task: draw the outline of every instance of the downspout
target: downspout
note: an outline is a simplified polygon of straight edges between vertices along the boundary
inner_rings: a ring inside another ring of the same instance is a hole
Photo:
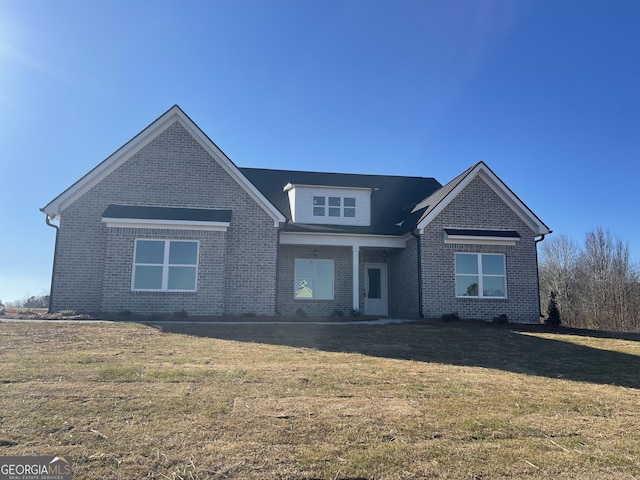
[[[542,311],[542,307],[540,297],[540,289],[539,272],[538,255],[538,251],[537,244],[543,241],[546,235],[552,233],[550,229],[547,234],[541,234],[539,239],[534,240],[535,244],[536,264],[536,268],[537,284],[539,311],[539,317],[542,318],[543,316]]]
[[[54,284],[56,265],[56,261],[58,242],[59,226],[55,225],[50,222],[50,216],[47,214],[45,214],[45,220],[46,224],[56,230],[54,248],[54,256],[53,261],[51,282],[50,287],[49,298],[49,302],[48,313],[52,313],[53,297],[54,288]]]
[[[422,275],[421,246],[420,235],[416,233],[416,231],[412,229],[411,234],[416,240],[416,246],[418,269],[418,290],[419,312],[419,316],[422,320],[424,318],[423,305],[423,297],[422,299],[423,292]]]

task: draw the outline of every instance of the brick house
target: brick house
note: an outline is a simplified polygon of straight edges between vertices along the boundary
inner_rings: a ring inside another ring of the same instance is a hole
[[[329,315],[339,311],[346,315],[356,310],[368,315],[402,317],[436,317],[456,311],[462,318],[488,319],[504,313],[513,321],[538,322],[540,314],[536,243],[552,231],[481,161],[443,186],[432,178],[238,168],[178,106],[174,106],[43,208],[47,223],[57,229],[51,295],[51,311],[70,309],[85,312],[116,312],[128,310],[137,315],[185,310],[192,315],[219,315],[226,314],[295,315],[299,309],[310,315]]]

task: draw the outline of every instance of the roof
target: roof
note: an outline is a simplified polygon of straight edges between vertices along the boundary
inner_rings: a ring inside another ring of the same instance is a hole
[[[287,184],[302,185],[310,185],[353,188],[372,188],[371,226],[314,225],[297,223],[288,223],[285,228],[287,231],[362,234],[401,235],[413,230],[419,217],[412,212],[418,203],[427,196],[441,188],[441,184],[432,177],[415,177],[332,173],[252,168],[240,168],[240,170],[249,180],[287,219],[292,220],[288,195],[283,189]]]
[[[112,204],[107,207],[103,214],[103,218],[120,219],[170,220],[208,222],[230,222],[232,211],[228,210],[195,208],[182,208],[166,207],[144,206],[129,206]]]

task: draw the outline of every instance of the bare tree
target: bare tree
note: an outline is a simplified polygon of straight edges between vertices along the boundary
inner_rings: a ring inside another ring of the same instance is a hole
[[[632,262],[628,244],[604,229],[598,227],[585,235],[583,247],[579,247],[572,239],[562,235],[542,244],[541,249],[540,272],[541,300],[543,305],[548,302],[551,292],[555,292],[557,305],[564,324],[569,326],[620,331],[640,331],[640,267]]]
[[[542,243],[540,265],[541,304],[547,306],[551,292],[555,293],[557,306],[564,324],[570,326],[576,326],[577,319],[576,290],[576,271],[579,257],[581,253],[579,247],[572,239],[565,235],[561,235],[552,238]]]

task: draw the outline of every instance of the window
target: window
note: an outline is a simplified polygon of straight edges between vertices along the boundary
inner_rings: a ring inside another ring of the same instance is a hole
[[[314,196],[313,199],[313,215],[316,216],[325,216],[325,197],[321,196]]]
[[[328,214],[329,217],[349,217],[354,218],[356,215],[356,201],[355,197],[344,197],[330,196],[326,197],[322,196],[313,196],[313,216],[325,216]],[[328,205],[328,213],[327,211],[327,204]]]
[[[505,257],[501,254],[483,254],[455,253],[456,297],[502,298],[506,298],[506,282]]]
[[[332,300],[334,296],[334,264],[333,260],[295,259],[295,272],[294,299],[305,299]]]
[[[146,240],[140,239],[135,241],[134,263],[132,283],[132,290],[139,291],[181,291],[185,292],[196,291],[198,248],[198,241]]]

